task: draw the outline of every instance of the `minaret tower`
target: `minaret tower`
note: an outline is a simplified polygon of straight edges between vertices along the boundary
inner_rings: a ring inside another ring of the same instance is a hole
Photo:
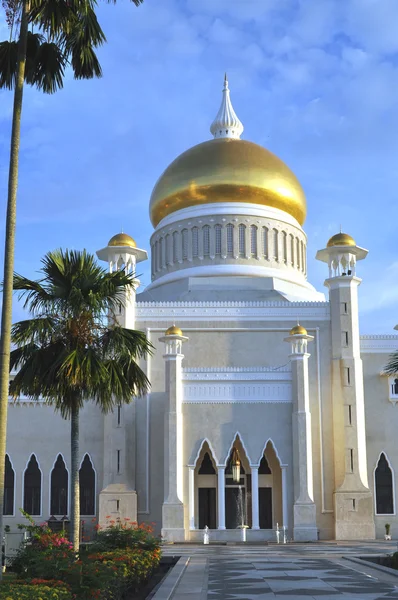
[[[128,424],[133,422],[134,414],[134,404],[127,406],[119,406],[116,411],[104,415],[104,456],[102,490],[99,496],[99,524],[103,527],[107,526],[107,515],[115,520],[119,518],[128,518],[132,521],[137,521],[137,500],[135,476],[135,455],[127,438]],[[127,273],[135,274],[136,264],[147,259],[147,252],[138,248],[133,238],[123,232],[112,237],[105,248],[96,252],[99,259],[108,263],[110,273],[123,270]],[[135,278],[135,286],[126,292],[115,315],[116,320],[123,328],[135,329],[136,291],[139,285],[139,280]]]
[[[185,540],[183,492],[183,435],[184,429],[183,424],[182,401],[183,392],[182,379],[182,363],[184,356],[182,352],[182,344],[188,340],[179,327],[173,325],[166,330],[165,335],[158,339],[164,343],[165,377],[166,405],[165,409],[164,436],[164,500],[162,508],[162,538],[172,542],[180,542]]]
[[[368,251],[357,246],[355,240],[347,234],[340,232],[329,240],[326,248],[318,251],[315,258],[328,264],[330,277],[324,283],[328,287],[331,315],[333,422],[335,479],[334,505],[335,515],[335,536],[337,540],[348,539],[375,539],[375,528],[373,514],[373,500],[368,485],[365,428],[365,418],[362,361],[360,355],[359,323],[358,314],[358,290],[361,280],[356,274],[356,262],[366,257]]]
[[[293,510],[293,536],[295,541],[306,542],[317,540],[316,510],[313,492],[313,476],[311,422],[308,365],[309,354],[307,350],[308,343],[314,339],[303,326],[298,324],[290,332],[289,336],[284,340],[291,343],[291,353],[289,357],[292,369],[293,408],[292,421],[293,445],[294,449],[293,456],[294,503]]]
[[[97,255],[99,259],[108,263],[110,273],[114,272],[118,270],[124,270],[125,272],[134,274],[136,269],[136,264],[148,258],[146,251],[138,248],[134,239],[130,236],[124,233],[119,233],[111,238],[108,243],[107,247],[97,251]],[[135,329],[135,315],[136,291],[140,283],[139,279],[135,279],[135,287],[126,292],[126,296],[119,308],[119,314],[116,315],[116,319],[121,326],[130,329]]]

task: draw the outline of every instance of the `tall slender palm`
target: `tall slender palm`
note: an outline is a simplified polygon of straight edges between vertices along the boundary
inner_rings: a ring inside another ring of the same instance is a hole
[[[14,275],[14,289],[19,290],[25,306],[32,313],[32,318],[12,325],[12,341],[18,347],[11,352],[11,369],[17,369],[15,377],[10,384],[10,392],[15,398],[22,394],[37,400],[41,398],[54,405],[63,417],[71,419],[71,527],[73,542],[76,552],[79,547],[79,413],[86,399],[96,403],[104,413],[112,410],[116,403],[130,403],[134,396],[146,393],[150,383],[136,361],[147,356],[152,347],[142,332],[123,328],[117,324],[115,314],[127,292],[135,284],[133,275],[120,272],[110,273],[99,267],[92,255],[84,252],[58,250],[47,254],[42,260],[42,279],[35,281]]]
[[[0,536],[3,529],[3,510],[6,439],[10,353],[10,342],[12,319],[12,301],[17,193],[19,166],[20,133],[24,82],[34,86],[46,93],[53,93],[63,87],[65,70],[70,64],[76,79],[87,79],[101,76],[101,68],[94,50],[105,41],[105,36],[98,22],[94,9],[96,4],[95,0],[2,0],[10,30],[10,39],[0,43],[0,88],[14,89],[14,97],[10,153],[6,222],[2,308],[0,334]],[[137,7],[144,0],[132,0]],[[0,581],[3,574],[0,569]]]

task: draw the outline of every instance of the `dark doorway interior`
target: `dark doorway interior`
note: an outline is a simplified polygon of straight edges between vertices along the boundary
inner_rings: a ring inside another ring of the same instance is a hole
[[[204,529],[206,525],[210,529],[216,529],[216,488],[199,488],[199,529]]]
[[[261,487],[259,490],[259,521],[260,529],[272,529],[272,488]]]

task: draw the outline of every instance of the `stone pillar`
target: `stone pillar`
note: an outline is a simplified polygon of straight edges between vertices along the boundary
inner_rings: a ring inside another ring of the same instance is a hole
[[[225,530],[225,466],[218,466],[218,530]]]
[[[293,428],[293,476],[294,482],[293,537],[295,541],[317,541],[316,508],[313,498],[312,440],[311,435],[311,419],[309,398],[308,363],[307,342],[313,339],[304,328],[299,325],[291,330],[290,336],[284,340],[291,343],[291,352],[290,357],[292,368],[293,410],[292,420]]]
[[[188,338],[183,336],[181,331],[178,327],[172,326],[166,332],[165,336],[158,339],[165,344],[165,384],[166,398],[164,444],[164,500],[162,510],[162,538],[171,542],[185,541],[183,490],[183,428],[182,405],[182,345]]]
[[[259,530],[259,495],[258,476],[258,472],[259,466],[251,466],[252,496],[252,530]]]
[[[189,466],[189,524],[190,530],[196,529],[195,524],[195,466]]]
[[[282,523],[288,530],[289,524],[288,513],[287,490],[287,469],[286,465],[281,465],[282,479]]]
[[[335,536],[337,540],[374,539],[375,533],[373,496],[368,486],[366,436],[362,362],[360,354],[359,320],[358,315],[358,290],[361,280],[356,274],[357,261],[364,259],[368,251],[356,245],[354,240],[346,234],[340,233],[329,240],[327,247],[317,252],[317,259],[327,263],[329,268],[329,277],[324,283],[329,289],[329,297],[331,317],[332,373],[333,427],[335,478],[334,506],[335,512]]]

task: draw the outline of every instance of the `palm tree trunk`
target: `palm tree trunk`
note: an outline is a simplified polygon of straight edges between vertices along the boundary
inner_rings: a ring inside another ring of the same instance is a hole
[[[76,553],[79,551],[80,517],[80,500],[79,477],[79,408],[73,405],[71,416],[71,521],[70,538],[73,544],[74,549]]]
[[[3,288],[3,298],[0,337],[0,540],[3,536],[3,510],[6,440],[9,385],[10,352],[11,338],[14,259],[16,215],[20,138],[21,119],[27,45],[28,20],[27,15],[29,9],[28,0],[23,3],[18,45],[17,68],[17,76],[14,97],[10,157],[6,224]],[[0,581],[2,577],[2,572],[0,568]]]

